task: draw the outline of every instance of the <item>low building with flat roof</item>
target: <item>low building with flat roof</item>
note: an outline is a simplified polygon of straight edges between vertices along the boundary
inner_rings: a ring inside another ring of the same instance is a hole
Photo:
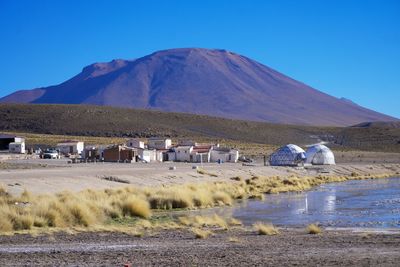
[[[13,135],[7,134],[0,134],[0,150],[9,150],[9,147],[10,143],[25,143],[25,138],[20,136]]]

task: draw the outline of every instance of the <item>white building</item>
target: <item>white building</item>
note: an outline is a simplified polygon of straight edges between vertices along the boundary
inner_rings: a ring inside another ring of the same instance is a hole
[[[138,155],[139,159],[140,159],[146,162],[152,162],[156,161],[156,150],[142,149],[139,148],[138,151]]]
[[[23,137],[13,135],[5,134],[1,134],[0,132],[0,150],[5,150],[5,151],[9,150],[9,144],[12,143],[25,143],[25,138]]]
[[[296,166],[304,162],[306,158],[304,150],[298,146],[293,144],[289,144],[280,148],[273,153],[270,157],[270,165],[275,166]]]
[[[238,161],[239,157],[239,151],[235,149],[226,148],[218,147],[212,147],[214,148],[210,150],[210,162],[231,162],[235,163]]]
[[[335,158],[333,153],[329,148],[324,145],[313,145],[308,148],[306,152],[306,164],[321,165],[335,165]]]
[[[25,152],[25,142],[11,142],[13,143],[9,143],[9,152],[11,153],[15,153],[24,154]]]
[[[139,140],[141,139],[133,138],[135,139],[131,139],[127,141],[127,146],[129,147],[140,148],[144,149],[145,147],[144,141]]]
[[[176,146],[178,147],[174,148],[175,154],[175,161],[188,162],[192,161],[191,160],[191,154],[193,150],[193,146]]]
[[[171,139],[167,138],[161,138],[153,137],[148,139],[148,148],[151,149],[164,149],[162,150],[168,149],[171,147],[172,143]]]
[[[211,162],[210,161],[210,157],[211,153],[210,152],[212,148],[212,145],[207,145],[204,144],[200,145],[193,147],[193,149],[190,162],[205,163]]]
[[[56,147],[60,152],[61,153],[65,155],[69,154],[70,155],[77,154],[81,155],[83,150],[84,150],[84,142],[78,141],[63,141],[65,142],[58,143]]]
[[[210,152],[213,146],[209,145],[199,146],[190,146],[192,145],[186,146],[181,145],[174,148],[173,147],[174,152],[168,152],[168,160],[171,160],[185,162],[190,162],[205,163],[210,162]]]
[[[168,154],[167,156],[168,150],[156,150],[155,153],[156,157],[156,161],[159,162],[163,162],[163,161],[168,159]]]

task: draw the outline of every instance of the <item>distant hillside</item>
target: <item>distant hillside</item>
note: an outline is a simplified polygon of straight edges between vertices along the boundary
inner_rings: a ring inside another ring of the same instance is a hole
[[[383,121],[378,121],[376,122],[364,122],[353,126],[353,127],[370,128],[400,128],[400,122],[398,121],[392,121],[386,122],[388,121],[382,122]]]
[[[95,106],[73,105],[48,105],[26,104],[0,104],[0,131],[9,131],[54,134],[72,135],[121,137],[135,137],[168,136],[176,138],[183,138],[206,137],[216,139],[226,139],[265,144],[277,145],[292,143],[303,145],[326,141],[330,142],[330,146],[343,149],[359,149],[400,152],[400,128],[393,128],[331,127],[319,127],[286,125],[225,119],[206,116],[176,113]]]
[[[191,48],[160,51],[135,60],[116,60],[106,63],[97,63],[87,66],[76,76],[58,85],[30,90],[22,90],[0,99],[4,103],[47,103],[70,104],[89,104],[159,110],[173,112],[181,112],[255,121],[304,125],[323,125],[348,126],[367,121],[387,121],[396,119],[359,106],[346,99],[339,99],[323,93],[255,61],[248,58],[228,51]]]

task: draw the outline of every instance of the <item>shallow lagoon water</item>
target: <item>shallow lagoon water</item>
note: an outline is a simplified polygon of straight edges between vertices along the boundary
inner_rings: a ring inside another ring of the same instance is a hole
[[[324,226],[339,227],[363,227],[386,228],[400,228],[400,178],[390,178],[386,179],[377,179],[350,181],[339,183],[324,184],[309,191],[297,193],[286,193],[275,195],[268,195],[264,201],[249,201],[232,209],[231,214],[246,224],[251,224],[257,221],[271,222],[275,225],[288,226],[305,225],[317,222]]]
[[[378,179],[358,180],[326,184],[316,187],[309,191],[275,194],[267,194],[265,200],[248,200],[231,207],[217,208],[193,211],[189,213],[193,215],[198,214],[204,215],[217,214],[224,217],[228,217],[232,216],[240,220],[246,225],[250,225],[258,221],[269,222],[279,226],[288,226],[292,227],[303,226],[313,223],[318,223],[325,227],[358,227],[381,228],[396,228],[400,229],[400,178],[388,178],[384,179]]]

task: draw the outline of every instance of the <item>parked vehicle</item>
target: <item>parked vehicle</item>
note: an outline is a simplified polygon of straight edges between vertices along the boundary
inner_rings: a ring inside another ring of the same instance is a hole
[[[241,161],[247,163],[253,163],[254,161],[254,160],[250,158],[246,158],[245,156],[241,156],[240,158],[239,156],[239,161]]]
[[[43,153],[42,158],[45,159],[59,159],[60,157],[59,152],[57,150],[53,149],[46,149]]]

